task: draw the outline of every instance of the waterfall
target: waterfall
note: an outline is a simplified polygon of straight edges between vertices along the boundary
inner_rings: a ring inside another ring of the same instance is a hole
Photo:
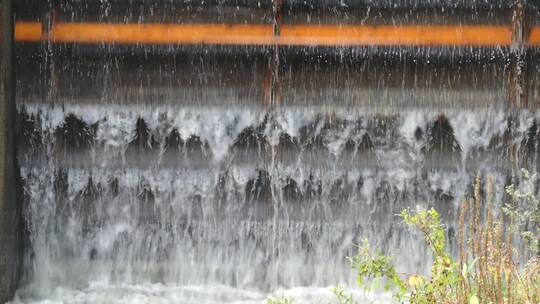
[[[14,49],[17,110],[17,150],[24,193],[24,218],[26,226],[24,277],[13,303],[264,303],[268,297],[283,294],[294,296],[297,303],[331,303],[331,287],[343,283],[359,302],[392,303],[391,295],[380,290],[362,291],[356,284],[356,275],[345,258],[355,254],[363,238],[393,258],[400,273],[430,273],[431,257],[420,234],[406,227],[397,215],[404,209],[434,207],[440,212],[451,252],[456,253],[459,203],[472,192],[475,176],[493,177],[495,213],[508,201],[504,186],[521,183],[520,168],[537,171],[540,148],[538,100],[539,38],[515,42],[514,1],[384,0],[283,1],[213,0],[101,0],[97,2],[20,0],[13,4],[19,28]],[[531,25],[539,32],[539,7],[531,1],[525,9]],[[486,38],[471,34],[491,29],[497,33]],[[361,40],[346,39],[356,31]],[[448,36],[435,38],[431,30]],[[379,29],[383,34],[368,41]],[[188,37],[187,30],[202,37]]]
[[[191,108],[157,107],[72,105],[61,108],[39,104],[22,105],[18,111],[25,139],[19,157],[22,161],[21,171],[25,186],[26,210],[30,249],[27,259],[27,286],[21,294],[28,297],[45,297],[58,288],[73,290],[98,289],[107,294],[116,288],[158,288],[158,294],[184,286],[225,286],[243,291],[236,300],[263,301],[265,295],[277,290],[301,287],[325,288],[342,282],[354,287],[354,275],[345,258],[355,253],[355,245],[365,238],[395,257],[399,269],[405,272],[429,271],[429,255],[420,236],[407,229],[396,216],[402,209],[433,206],[442,213],[450,243],[455,242],[458,202],[471,188],[476,173],[493,176],[497,201],[503,201],[503,187],[517,176],[508,151],[517,147],[517,162],[531,162],[529,153],[536,148],[537,132],[533,134],[537,117],[529,112],[512,113],[493,109],[481,114],[475,111],[449,111],[443,115],[436,111],[416,110],[385,116],[362,111],[322,112],[287,107],[271,110],[247,110],[243,108]]]

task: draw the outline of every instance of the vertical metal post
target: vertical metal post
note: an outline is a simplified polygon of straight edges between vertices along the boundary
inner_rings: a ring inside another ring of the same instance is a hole
[[[2,45],[0,49],[0,302],[4,303],[12,298],[21,273],[22,257],[22,206],[19,195],[20,188],[15,153],[15,105],[12,60],[13,26],[11,0],[1,0],[0,22],[1,26],[0,39]]]
[[[276,44],[271,46],[270,52],[270,56],[268,60],[268,71],[267,75],[264,79],[263,87],[264,89],[264,104],[272,106],[281,104],[281,85],[279,72],[280,64],[280,56],[279,52],[280,50],[279,45]],[[279,37],[281,33],[282,15],[284,0],[274,0],[272,8],[273,18],[273,33],[274,37]]]
[[[274,0],[273,5],[273,16],[274,16],[273,20],[274,32],[274,36],[278,37],[281,33],[282,18],[282,14],[284,2],[284,0]]]
[[[526,23],[525,0],[514,0],[512,10],[512,44],[510,54],[509,79],[509,99],[511,107],[528,107],[528,90],[526,76],[526,62],[525,58],[527,50],[528,32],[529,34]]]
[[[271,61],[272,80],[271,103],[273,107],[281,105],[282,101],[282,86],[280,76],[280,48],[277,44],[273,46],[273,51]],[[281,34],[283,5],[285,0],[274,0],[273,4],[273,23],[274,21],[273,27],[274,37],[279,37]],[[276,160],[283,161],[283,155],[284,148],[282,142],[281,144],[281,138],[276,148]]]
[[[280,47],[276,44],[274,47],[272,62],[272,80],[273,84],[272,105],[281,105],[281,95],[282,89],[280,75]],[[282,18],[282,12],[283,8],[284,0],[274,0],[274,36],[278,38],[281,34]]]
[[[58,75],[56,65],[54,58],[54,54],[52,36],[51,34],[58,19],[59,12],[56,6],[56,1],[53,0],[49,0],[49,4],[48,11],[46,11],[42,18],[42,33],[46,39],[43,46],[45,54],[45,71],[44,75],[48,76],[46,80],[47,82],[45,87],[48,88],[46,95],[46,100],[53,105],[58,95]]]

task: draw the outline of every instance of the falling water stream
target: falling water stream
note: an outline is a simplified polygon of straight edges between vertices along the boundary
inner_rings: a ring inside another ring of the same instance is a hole
[[[393,257],[400,273],[429,273],[430,257],[419,234],[402,225],[396,215],[405,208],[434,207],[441,212],[450,246],[454,250],[459,201],[470,192],[476,173],[493,176],[496,202],[504,202],[504,186],[519,181],[519,167],[537,167],[540,138],[537,124],[540,114],[532,110],[509,111],[505,106],[508,49],[408,48],[321,49],[299,48],[282,51],[282,103],[269,106],[262,103],[264,74],[270,49],[194,47],[176,47],[60,46],[45,42],[37,46],[20,45],[17,57],[18,154],[24,189],[27,235],[24,279],[13,303],[264,303],[269,296],[286,295],[294,297],[297,303],[332,303],[331,287],[343,283],[360,303],[391,303],[391,297],[382,291],[364,292],[355,286],[355,273],[346,260],[364,238]],[[78,19],[83,9],[70,3],[61,7],[71,19]],[[100,19],[113,18],[115,6],[101,6]],[[143,10],[125,18],[159,18]],[[267,20],[253,11],[249,20]],[[468,18],[481,22],[484,15],[478,14]],[[406,22],[417,17],[406,14]]]
[[[40,140],[42,145],[21,155],[27,205],[26,213],[31,249],[27,260],[28,285],[21,290],[17,302],[32,302],[41,299],[69,303],[142,303],[261,302],[271,294],[288,294],[306,302],[330,298],[329,287],[341,283],[354,287],[354,273],[344,258],[355,253],[354,245],[367,238],[387,252],[395,254],[395,261],[403,272],[428,271],[429,253],[423,249],[421,238],[401,225],[395,216],[403,207],[436,206],[447,220],[449,240],[454,240],[457,202],[470,189],[475,172],[491,174],[499,191],[512,177],[512,168],[505,161],[511,145],[518,142],[519,154],[526,159],[531,139],[529,134],[537,118],[531,112],[508,115],[501,111],[457,111],[444,117],[437,112],[415,111],[381,117],[351,112],[326,114],[286,108],[267,112],[230,109],[191,109],[73,106],[60,109],[41,106],[21,107],[21,118],[27,126],[26,141]],[[445,162],[438,158],[439,149],[433,144],[454,145]]]

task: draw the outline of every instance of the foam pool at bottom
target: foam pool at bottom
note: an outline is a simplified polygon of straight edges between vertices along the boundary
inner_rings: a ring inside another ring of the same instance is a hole
[[[278,290],[270,294],[254,290],[240,289],[222,285],[176,286],[170,286],[161,284],[119,285],[113,285],[102,282],[91,282],[88,287],[78,290],[61,287],[54,289],[46,297],[42,294],[38,295],[30,290],[20,292],[10,304],[62,304],[66,303],[75,304],[96,304],[100,303],[121,304],[166,304],[178,303],[187,304],[209,304],[216,303],[257,304],[266,303],[268,298],[284,296],[293,299],[296,304],[307,303],[311,304],[328,303],[338,303],[330,288],[314,287],[302,287]],[[358,289],[349,289],[345,292],[352,294],[355,301],[359,303],[387,304],[392,302],[390,294],[371,294],[365,293]]]

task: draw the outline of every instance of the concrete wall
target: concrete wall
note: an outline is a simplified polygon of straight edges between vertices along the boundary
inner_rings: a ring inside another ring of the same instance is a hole
[[[22,213],[22,203],[18,194],[20,188],[15,153],[15,110],[14,93],[12,89],[13,73],[11,66],[12,60],[12,23],[11,0],[1,0],[0,24],[2,28],[0,32],[0,81],[0,303],[4,303],[12,297],[20,277],[22,261],[23,236]]]

